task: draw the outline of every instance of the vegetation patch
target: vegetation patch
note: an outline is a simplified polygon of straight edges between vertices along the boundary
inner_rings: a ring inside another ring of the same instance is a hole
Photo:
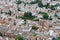
[[[36,26],[32,26],[33,31],[34,30],[37,30],[39,28]]]
[[[24,40],[22,36],[21,35],[17,35],[15,39],[16,40]]]

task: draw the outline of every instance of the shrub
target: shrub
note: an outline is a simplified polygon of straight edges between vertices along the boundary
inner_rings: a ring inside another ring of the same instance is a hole
[[[37,36],[36,32],[35,34],[34,32],[33,36]]]
[[[41,11],[37,14],[45,14],[45,12],[41,12]]]
[[[34,21],[39,21],[39,19],[34,19]]]
[[[39,0],[36,0],[30,3],[31,4],[35,4],[39,2]]]
[[[15,39],[16,40],[24,40],[22,36],[21,35],[17,35]]]
[[[46,8],[50,8],[48,7],[50,6],[48,2],[47,4],[43,6]]]
[[[53,37],[52,40],[57,40],[57,39]]]
[[[9,10],[10,11],[5,12],[5,14],[11,15],[11,11]]]
[[[56,17],[59,19],[60,19],[60,17]]]
[[[57,17],[57,16],[56,12],[54,16]]]
[[[35,26],[32,26],[33,31],[34,30],[37,30],[39,28]]]
[[[52,20],[51,16],[50,18],[49,16],[49,20]]]
[[[3,36],[1,32],[0,31],[0,36]]]

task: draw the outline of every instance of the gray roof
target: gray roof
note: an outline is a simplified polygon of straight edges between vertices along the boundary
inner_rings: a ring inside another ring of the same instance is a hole
[[[60,26],[56,26],[54,29],[60,30]]]

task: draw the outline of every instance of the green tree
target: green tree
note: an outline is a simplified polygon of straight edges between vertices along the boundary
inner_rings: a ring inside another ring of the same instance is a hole
[[[48,19],[49,16],[46,12],[44,15],[43,13],[43,18],[46,19]]]
[[[55,10],[55,6],[53,5],[51,5],[50,8],[51,10]]]
[[[24,15],[24,17],[31,17],[32,15],[32,13],[30,12],[25,12]]]
[[[28,20],[32,20],[36,17],[34,16],[33,16],[31,12],[26,12],[25,11],[24,16],[18,16],[18,18],[21,18],[25,20],[25,22],[28,18]]]
[[[44,4],[44,7],[49,8],[49,4],[48,2],[45,6]]]
[[[35,17],[36,16],[33,16],[31,12],[25,12],[24,14],[24,18],[27,19],[33,20]]]
[[[21,35],[17,35],[15,39],[16,40],[24,40],[22,36]]]
[[[17,4],[21,4],[21,0],[17,0],[17,2],[16,0]]]
[[[60,40],[60,37],[58,37],[57,40]]]
[[[42,8],[43,6],[43,4],[40,0],[38,3],[38,6]]]

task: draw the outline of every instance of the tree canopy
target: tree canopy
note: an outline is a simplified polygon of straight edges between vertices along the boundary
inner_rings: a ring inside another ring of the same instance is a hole
[[[42,8],[43,6],[43,4],[40,0],[38,3],[38,6]]]
[[[60,37],[54,38],[53,36],[52,40],[60,40]]]
[[[50,8],[51,10],[55,10],[55,6],[53,5],[51,5]]]
[[[25,12],[24,14],[24,18],[27,19],[33,20],[35,17],[36,16],[33,16],[31,12]]]
[[[17,4],[21,4],[21,0],[17,0]]]
[[[43,13],[43,18],[46,19],[48,19],[49,16],[46,12],[44,15]]]

